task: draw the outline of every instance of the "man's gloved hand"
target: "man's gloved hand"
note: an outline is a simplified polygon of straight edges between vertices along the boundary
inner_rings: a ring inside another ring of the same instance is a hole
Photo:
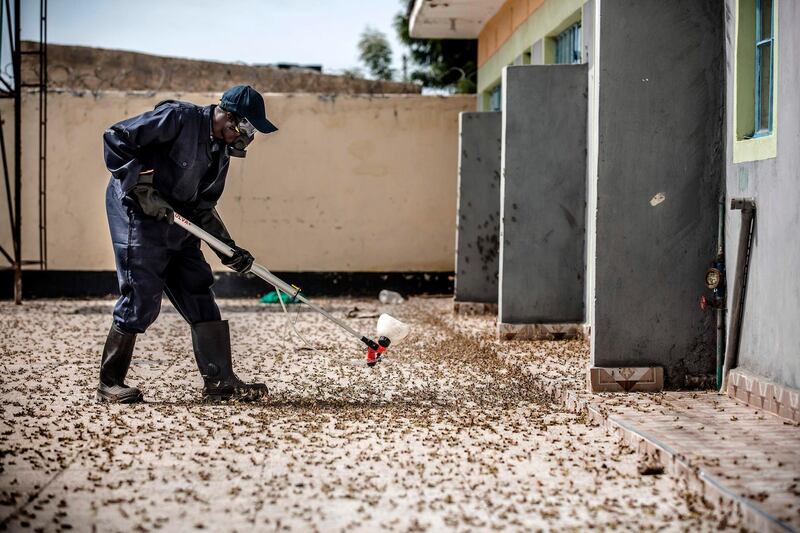
[[[233,257],[222,257],[222,263],[226,266],[239,273],[247,273],[251,268],[255,258],[246,250],[237,246],[233,245],[234,253]]]
[[[160,221],[166,221],[172,225],[174,211],[170,205],[163,199],[158,191],[154,186],[152,182],[152,175],[142,175],[139,182],[128,190],[122,202],[147,215],[155,218]]]

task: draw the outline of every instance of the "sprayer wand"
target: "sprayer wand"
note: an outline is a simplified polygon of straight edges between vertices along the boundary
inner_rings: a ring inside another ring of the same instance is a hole
[[[385,336],[380,336],[377,342],[368,336],[359,333],[343,321],[337,318],[321,307],[315,304],[301,294],[299,288],[285,282],[270,272],[266,267],[254,262],[251,267],[250,272],[282,291],[308,306],[341,328],[367,346],[367,364],[372,367],[380,360],[382,355],[390,345],[390,339]],[[174,223],[200,239],[219,252],[228,257],[233,256],[234,252],[233,248],[196,225],[178,213],[173,213]]]

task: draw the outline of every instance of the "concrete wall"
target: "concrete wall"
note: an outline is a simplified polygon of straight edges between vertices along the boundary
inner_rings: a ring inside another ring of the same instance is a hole
[[[503,123],[499,322],[516,324],[583,322],[586,151],[587,75],[586,65],[506,67],[503,80]]]
[[[500,207],[501,112],[470,112],[460,114],[460,133],[456,255],[455,268],[455,301],[496,303],[498,294],[498,267]]]
[[[704,289],[702,275],[714,255],[717,223],[717,204],[722,165],[723,12],[721,1],[604,0],[600,2],[599,90],[595,316],[593,327],[593,363],[597,366],[665,366],[667,385],[682,385],[686,375],[711,374],[714,368],[714,339],[713,314],[699,310],[697,302]]]
[[[474,108],[474,96],[452,97],[396,96],[379,97],[267,94],[267,113],[281,129],[277,134],[256,138],[244,160],[234,158],[219,209],[234,238],[272,269],[287,271],[453,271],[458,129],[458,113]],[[69,270],[112,270],[114,266],[104,209],[104,192],[109,176],[104,166],[101,134],[111,123],[150,109],[161,99],[178,98],[205,105],[219,100],[219,93],[164,93],[141,95],[109,91],[96,96],[52,92],[48,98],[49,114],[47,211],[49,268]],[[23,218],[25,258],[38,257],[37,225],[36,127],[38,96],[24,101]],[[5,199],[0,202],[0,244],[10,252],[11,242]],[[8,147],[12,141],[10,102],[0,102]],[[212,265],[221,268],[209,252]]]
[[[599,1],[590,0],[583,5],[582,28],[583,52],[583,60],[587,65],[588,88],[587,95],[587,123],[586,212],[585,287],[584,303],[585,307],[585,322],[591,326],[594,322],[594,317],[596,238],[596,216],[597,196],[596,192],[598,151],[598,131],[597,124],[598,120],[599,66]]]
[[[732,163],[734,128],[732,120],[734,105],[735,20],[736,0],[726,0],[728,23],[726,27],[727,59],[727,162],[726,175],[728,208],[731,198],[748,197],[756,199],[757,211],[740,347],[739,366],[784,385],[800,389],[800,336],[797,331],[800,320],[800,246],[796,232],[800,226],[800,102],[798,95],[800,80],[800,4],[792,0],[778,1],[777,34],[777,76],[774,88],[776,117],[777,157],[737,164]],[[729,297],[734,278],[741,216],[740,211],[728,211],[726,222],[726,250]]]
[[[417,84],[354,78],[350,76],[325,74],[305,69],[280,69],[275,67],[238,64],[170,57],[118,50],[69,45],[48,44],[48,86],[52,89],[103,91],[120,90],[144,90],[164,92],[220,92],[238,84],[248,84],[262,92],[283,93],[299,93],[371,94],[394,93],[420,94],[422,88]],[[38,56],[23,56],[22,71],[24,80],[38,79]],[[23,50],[38,50],[38,42],[22,41]]]

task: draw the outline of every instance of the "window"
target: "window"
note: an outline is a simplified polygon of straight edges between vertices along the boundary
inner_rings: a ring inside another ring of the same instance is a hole
[[[773,0],[756,0],[755,33],[755,120],[753,137],[769,135],[772,131],[773,85],[773,58],[774,52],[773,39],[774,20],[773,13]]]
[[[576,64],[581,63],[582,58],[581,49],[581,25],[578,23],[571,26],[559,34],[555,39],[555,64]]]
[[[489,97],[489,111],[502,111],[502,97],[501,84],[497,84],[494,88],[490,90]]]
[[[777,133],[780,128],[778,99],[782,96],[778,92],[780,72],[777,66],[780,44],[779,0],[736,0],[735,35],[735,53],[733,64],[733,163],[739,163],[773,158],[777,156]]]

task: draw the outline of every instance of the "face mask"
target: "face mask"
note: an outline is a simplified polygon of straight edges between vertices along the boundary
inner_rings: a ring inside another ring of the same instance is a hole
[[[255,127],[245,119],[241,119],[237,126],[239,133],[239,135],[227,148],[229,156],[242,158],[246,157],[246,147],[253,141],[255,134]]]

